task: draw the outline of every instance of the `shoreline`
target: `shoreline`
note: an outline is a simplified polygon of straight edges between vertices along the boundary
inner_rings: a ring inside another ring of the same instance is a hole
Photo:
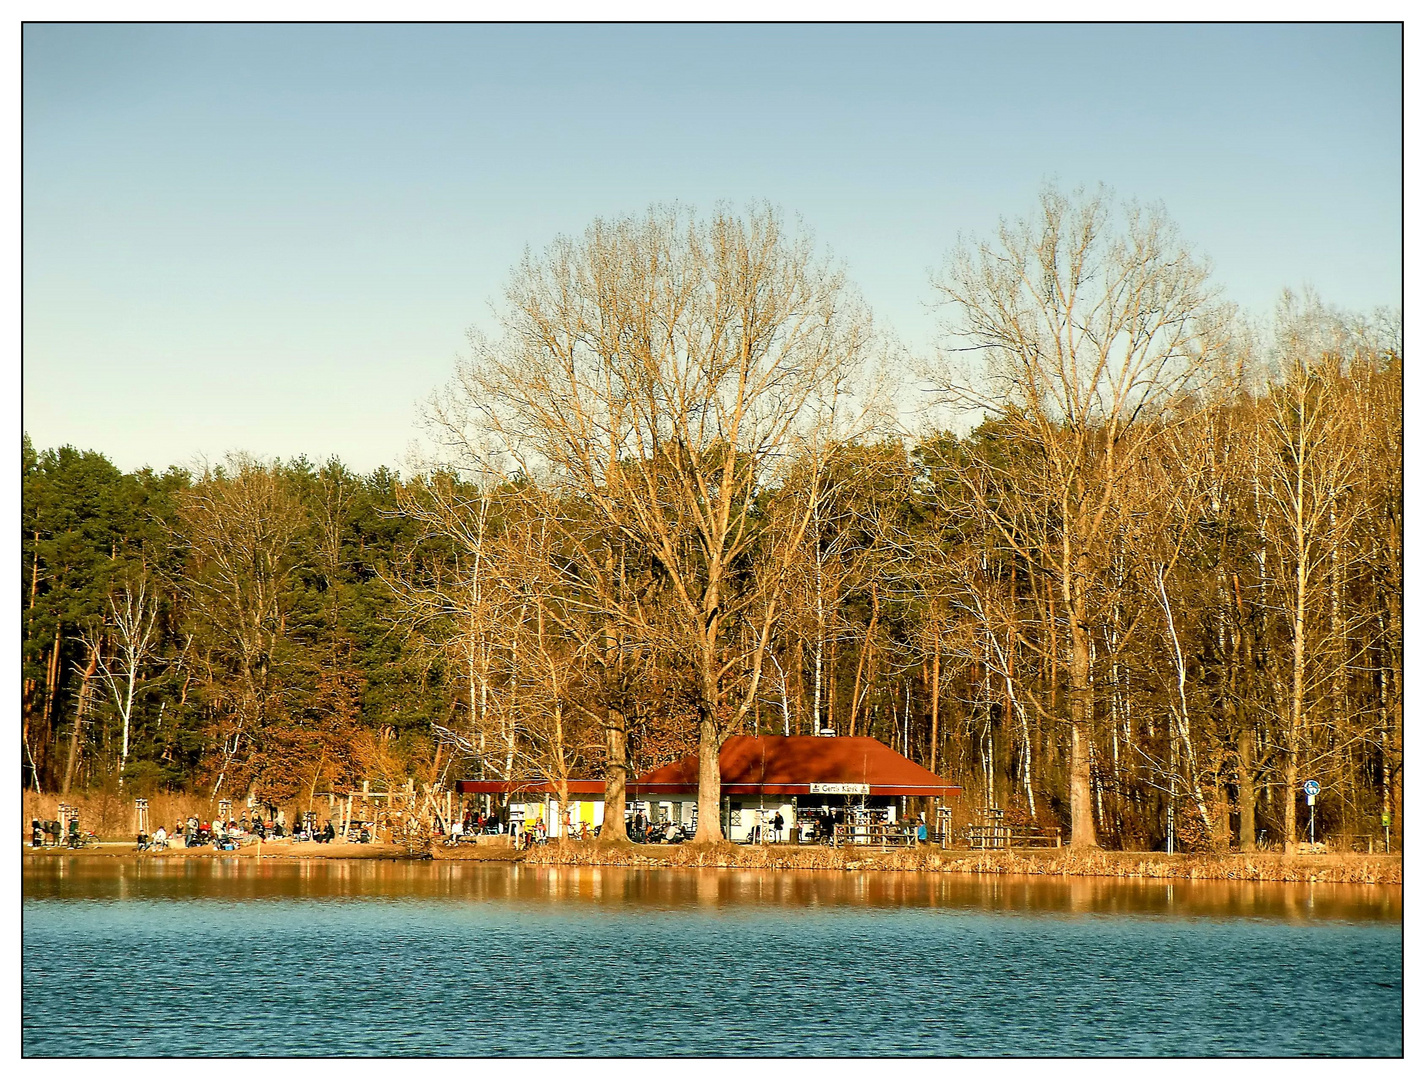
[[[554,844],[521,851],[493,845],[454,849],[435,844],[430,851],[413,853],[402,845],[380,844],[293,845],[277,842],[250,845],[231,851],[203,848],[138,853],[130,843],[116,842],[91,849],[23,848],[24,856],[34,859],[65,857],[147,860],[214,858],[272,859],[281,861],[372,860],[488,862],[515,862],[533,866],[615,866],[637,868],[697,868],[919,872],[982,875],[1008,874],[1065,877],[1264,882],[1320,882],[1396,886],[1403,885],[1403,860],[1401,855],[1332,854],[1288,855],[1278,853],[1176,854],[1095,850],[1082,853],[1069,848],[980,851],[926,847],[907,851],[772,845],[752,848],[724,843],[707,847],[584,843]]]
[[[1331,854],[1289,855],[1275,853],[1217,854],[1175,854],[1094,850],[1082,852],[1067,848],[978,851],[925,847],[909,850],[884,851],[861,848],[807,848],[787,845],[752,848],[724,844],[701,849],[684,846],[666,849],[611,845],[602,851],[581,850],[577,845],[539,849],[524,853],[528,865],[612,865],[642,867],[708,867],[787,870],[814,869],[965,874],[1257,882],[1319,882],[1398,886],[1403,885],[1403,861],[1400,855]]]

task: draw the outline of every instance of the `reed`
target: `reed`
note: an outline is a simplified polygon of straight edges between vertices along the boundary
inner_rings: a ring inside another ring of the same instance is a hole
[[[971,851],[925,847],[887,851],[852,848],[716,845],[626,846],[569,843],[541,846],[525,853],[522,860],[531,865],[703,867],[793,870],[810,869],[899,871],[1163,879],[1357,883],[1397,885],[1403,882],[1403,868],[1399,856],[1339,855],[1290,856],[1280,855],[1169,855],[1148,852],[1080,851],[1066,848],[1043,851]]]
[[[78,809],[81,826],[105,840],[132,840],[134,836],[134,798],[111,791],[73,793],[65,797],[49,794],[24,793],[22,804],[22,831],[27,839],[31,819],[52,820],[57,819],[59,803],[64,802]],[[209,819],[214,811],[213,804],[203,797],[179,793],[160,793],[148,796],[150,829],[155,829],[161,824],[170,831],[178,819],[192,815]]]

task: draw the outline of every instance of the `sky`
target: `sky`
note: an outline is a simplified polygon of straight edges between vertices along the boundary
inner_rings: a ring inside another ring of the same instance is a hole
[[[1398,25],[1076,26],[180,26],[26,24],[23,34],[23,425],[38,447],[98,449],[123,470],[216,461],[233,451],[322,462],[334,454],[358,471],[410,465],[426,401],[452,377],[471,326],[494,329],[493,306],[520,255],[605,218],[676,200],[697,209],[767,200],[803,222],[846,269],[882,325],[917,355],[932,350],[939,331],[930,276],[955,244],[1032,210],[1041,186],[1107,185],[1120,197],[1162,203],[1229,299],[1265,322],[1283,288],[1314,288],[1326,302],[1356,312],[1402,305],[1402,33]]]

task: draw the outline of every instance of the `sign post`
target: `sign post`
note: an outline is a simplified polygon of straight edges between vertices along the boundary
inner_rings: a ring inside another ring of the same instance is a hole
[[[1310,811],[1310,837],[1313,850],[1315,845],[1314,832],[1314,806],[1316,797],[1320,791],[1320,784],[1314,779],[1309,779],[1303,786],[1303,790],[1307,797],[1308,806]]]

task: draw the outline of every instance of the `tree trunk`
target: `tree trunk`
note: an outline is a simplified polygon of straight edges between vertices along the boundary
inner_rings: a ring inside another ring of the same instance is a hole
[[[51,733],[54,710],[54,704],[58,691],[59,661],[61,649],[61,624],[57,623],[54,640],[46,670],[45,699],[43,715],[43,725],[46,741]]]
[[[715,843],[724,840],[720,819],[721,788],[720,779],[720,747],[719,726],[715,715],[704,701],[700,706],[699,737],[698,823],[694,839],[694,843]]]
[[[26,679],[24,683],[22,716],[23,720],[22,740],[26,757],[26,764],[30,773],[31,784],[36,795],[41,792],[38,766],[31,744],[32,699],[35,686],[33,679]]]
[[[1297,844],[1296,797],[1298,782],[1298,758],[1294,746],[1288,745],[1286,761],[1284,771],[1283,808],[1284,832],[1284,852],[1293,853]]]
[[[600,832],[600,841],[627,841],[625,822],[627,767],[627,718],[622,711],[610,708],[607,712],[605,728],[607,756],[604,819]]]
[[[1300,746],[1304,723],[1305,669],[1306,660],[1304,638],[1307,597],[1307,575],[1304,533],[1299,530],[1297,590],[1293,630],[1293,665],[1290,716],[1285,749],[1286,754],[1284,812],[1284,836],[1285,850],[1289,853],[1293,851],[1297,842],[1296,792],[1298,775]]]
[[[1069,608],[1071,645],[1070,726],[1070,791],[1071,847],[1098,847],[1093,814],[1090,751],[1093,691],[1090,679],[1090,654],[1088,630],[1083,612],[1085,602],[1083,596],[1075,596]]]
[[[61,796],[68,796],[75,778],[80,756],[82,723],[87,710],[91,689],[91,681],[97,670],[99,650],[102,645],[102,638],[91,648],[89,660],[83,673],[80,690],[77,700],[65,774],[61,790]]]
[[[1242,852],[1251,852],[1256,850],[1256,831],[1255,812],[1256,796],[1255,773],[1255,734],[1245,722],[1243,705],[1239,702],[1237,708],[1239,724],[1238,737],[1238,797],[1240,822],[1239,827],[1239,847]]]
[[[878,592],[874,579],[871,584],[872,604],[872,614],[858,659],[853,686],[848,725],[848,736],[855,736],[860,703],[863,672],[866,668],[867,660],[873,649],[873,642],[879,615],[879,605]],[[872,678],[870,673],[866,672],[868,688]]]
[[[931,664],[931,717],[930,742],[928,758],[929,762],[928,768],[932,773],[936,773],[938,762],[940,685],[941,667],[939,626],[937,622],[934,635],[934,652]]]

